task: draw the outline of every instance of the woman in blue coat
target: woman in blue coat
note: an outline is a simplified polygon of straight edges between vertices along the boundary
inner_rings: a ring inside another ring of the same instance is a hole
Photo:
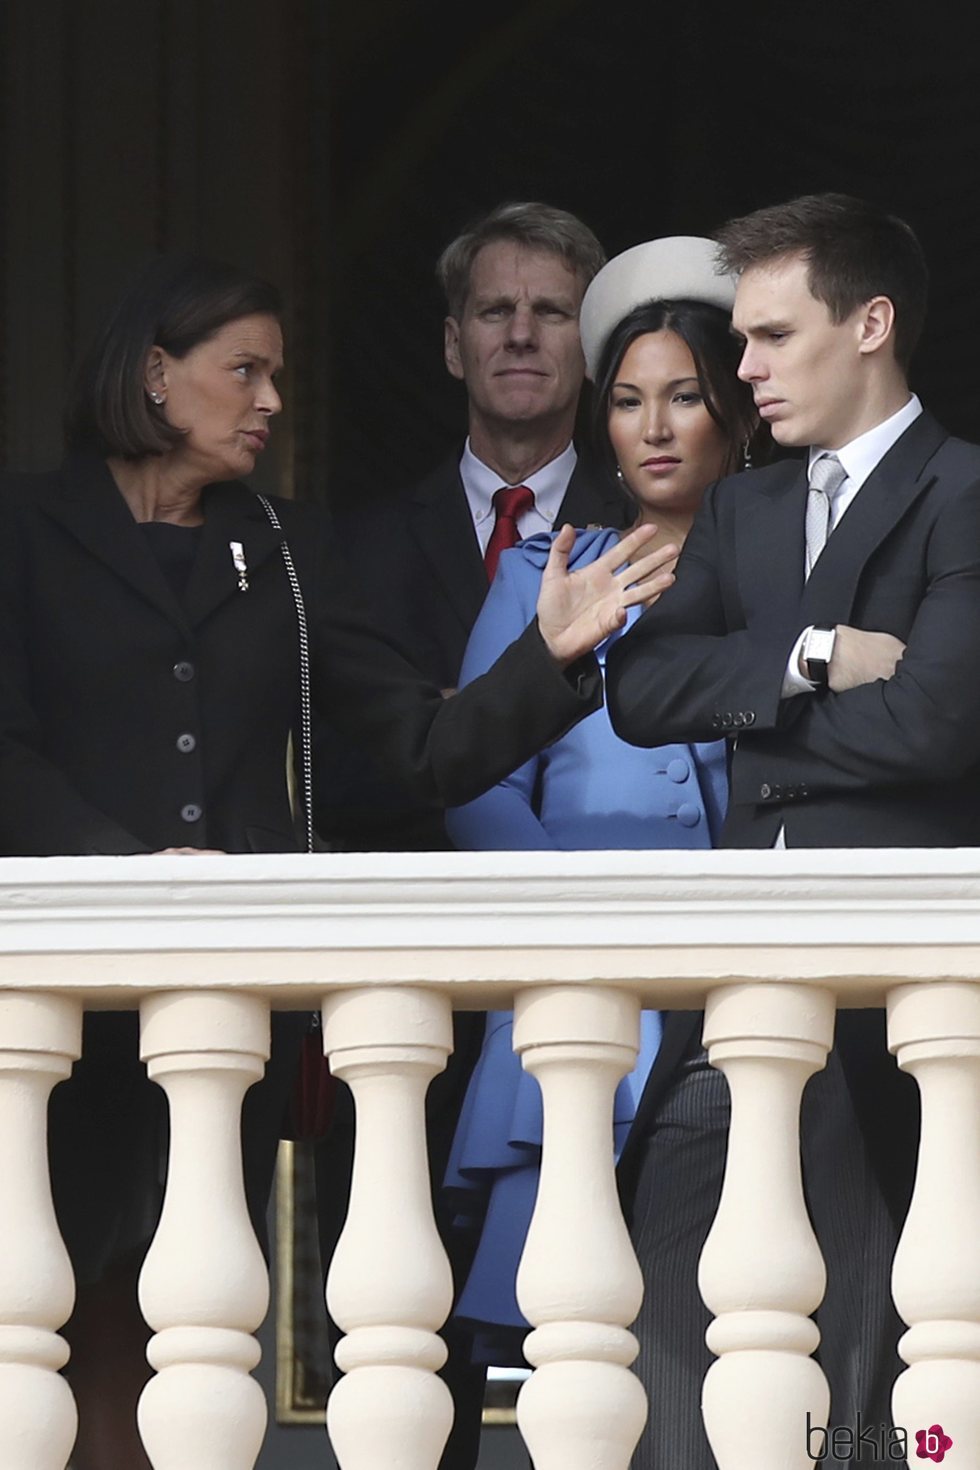
[[[655,544],[682,545],[708,484],[739,466],[759,428],[750,392],[735,376],[738,350],[728,326],[735,283],[715,273],[712,242],[685,237],[642,244],[611,261],[590,285],[582,305],[582,335],[588,373],[595,385],[595,429],[600,454],[636,501],[636,524],[656,524]],[[727,784],[724,742],[643,749],[627,745],[614,734],[605,711],[600,709],[474,802],[448,812],[447,828],[458,848],[528,850],[707,848],[714,844],[723,821]],[[473,1332],[475,1361],[521,1366],[521,1344],[528,1327],[516,1303],[515,1276],[537,1188],[541,1132],[540,1090],[511,1050],[511,1012],[490,1013],[484,1047],[464,1103],[446,1180],[461,1225],[476,1235],[474,1260],[455,1312]],[[501,555],[497,576],[469,640],[460,685],[480,675],[530,619],[553,536],[542,534]],[[644,1011],[639,1065],[617,1090],[614,1125],[616,1153],[623,1145],[661,1038],[659,1014]],[[578,532],[569,562],[582,566],[615,545],[619,532],[590,526]],[[626,626],[597,650],[599,661],[643,609],[631,609]]]

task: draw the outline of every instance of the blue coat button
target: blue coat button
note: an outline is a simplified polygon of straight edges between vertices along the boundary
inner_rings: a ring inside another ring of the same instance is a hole
[[[688,828],[692,828],[698,825],[701,819],[701,813],[699,807],[691,803],[683,803],[679,808],[677,812],[677,819],[681,825]]]
[[[680,758],[675,758],[670,761],[666,769],[666,773],[670,780],[676,783],[681,783],[689,779],[690,769],[688,763]]]

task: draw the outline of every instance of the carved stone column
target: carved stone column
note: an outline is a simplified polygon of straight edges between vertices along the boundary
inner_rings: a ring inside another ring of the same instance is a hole
[[[243,1184],[240,1136],[241,1105],[246,1089],[262,1076],[269,1049],[269,1008],[262,999],[230,993],[175,993],[148,998],[141,1006],[141,1055],[169,1098],[171,1136],[166,1195],[160,1223],[140,1275],[140,1303],[146,1320],[155,1331],[147,1352],[156,1373],[141,1395],[138,1416],[143,1443],[155,1470],[252,1470],[264,1435],[267,1415],[264,1393],[250,1374],[261,1356],[253,1334],[266,1314],[269,1292],[267,1270],[248,1215]]]
[[[639,1000],[615,989],[553,986],[521,991],[515,1001],[514,1048],[541,1086],[544,1110],[543,1157],[537,1201],[518,1275],[517,1292],[520,1307],[534,1328],[525,1342],[525,1354],[536,1370],[520,1391],[518,1423],[537,1470],[626,1470],[646,1418],[646,1395],[629,1367],[638,1353],[638,1341],[628,1329],[642,1303],[643,1284],[616,1193],[612,1135],[613,1099],[618,1082],[636,1065],[639,1033]]]
[[[822,1299],[826,1284],[824,1264],[806,1211],[802,1189],[799,1138],[800,1102],[805,1081],[824,1065],[833,1039],[835,1003],[830,993],[801,985],[742,985],[722,988],[707,997],[704,1036],[711,1062],[724,1072],[731,1090],[732,1116],[726,1172],[719,1209],[702,1254],[698,1278],[703,1298],[716,1319],[708,1329],[707,1344],[718,1357],[706,1376],[702,1401],[707,1434],[720,1470],[812,1470],[804,1433],[808,1411],[814,1425],[827,1425],[830,1399],[824,1374],[812,1357],[820,1335],[810,1316]]]
[[[390,1466],[403,1470],[435,1470],[452,1425],[453,1407],[448,1387],[435,1375],[446,1359],[445,1345],[436,1334],[452,1307],[452,1275],[433,1217],[425,1136],[424,1099],[431,1078],[444,1068],[453,1041],[449,995],[422,988],[376,988],[327,995],[323,1007],[324,1046],[334,1072],[351,1087],[356,1107],[356,1145],[349,1211],[329,1272],[326,1297],[332,1317],[347,1332],[335,1354],[344,1375],[329,1397],[327,1422],[333,1449],[343,1470],[376,1470]]]
[[[916,1461],[916,1431],[933,1432],[936,1425],[951,1439],[950,1464],[975,1463],[980,1449],[980,985],[964,983],[905,985],[888,997],[889,1043],[902,1068],[914,1074],[920,1090],[922,1109],[921,1141],[914,1195],[894,1262],[893,1285],[896,1306],[909,1328],[899,1343],[900,1354],[908,1365],[896,1382],[893,1398],[894,1423],[906,1429],[911,1463]],[[943,1448],[936,1433],[928,1451]]]
[[[7,1470],[64,1470],[77,1432],[77,1418],[71,1390],[59,1371],[68,1360],[68,1347],[56,1330],[70,1316],[74,1301],[74,1283],[70,1262],[54,1216],[47,1163],[47,1103],[53,1085],[67,1077],[81,1049],[81,1004],[68,997],[0,992],[0,1312],[0,1464]]]

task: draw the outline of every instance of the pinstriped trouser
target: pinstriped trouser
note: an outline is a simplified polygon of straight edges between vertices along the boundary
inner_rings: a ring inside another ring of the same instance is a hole
[[[633,1242],[645,1277],[645,1299],[634,1330],[641,1344],[636,1370],[650,1397],[650,1417],[632,1463],[633,1470],[716,1470],[700,1415],[701,1384],[712,1359],[703,1341],[710,1317],[699,1296],[696,1277],[699,1256],[719,1202],[730,1113],[726,1081],[700,1050],[685,1059],[653,1122],[640,1172],[633,1215]],[[901,1366],[895,1348],[902,1326],[890,1298],[889,1277],[898,1234],[873,1174],[836,1052],[830,1053],[826,1069],[808,1082],[803,1102],[802,1155],[808,1207],[827,1265],[829,1289],[816,1318],[822,1333],[818,1355],[831,1386],[831,1423],[856,1427],[858,1411],[863,1425],[890,1425],[890,1388]],[[828,1456],[821,1464],[840,1470],[859,1461]]]

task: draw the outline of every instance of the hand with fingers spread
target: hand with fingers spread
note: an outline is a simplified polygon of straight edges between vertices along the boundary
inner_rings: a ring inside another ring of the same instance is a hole
[[[642,603],[648,605],[674,582],[673,568],[680,551],[673,543],[638,555],[656,533],[656,526],[645,524],[630,533],[597,560],[570,573],[567,560],[576,538],[572,527],[564,526],[555,539],[543,575],[537,606],[538,626],[550,654],[565,666],[593,649],[625,623],[627,607]]]

